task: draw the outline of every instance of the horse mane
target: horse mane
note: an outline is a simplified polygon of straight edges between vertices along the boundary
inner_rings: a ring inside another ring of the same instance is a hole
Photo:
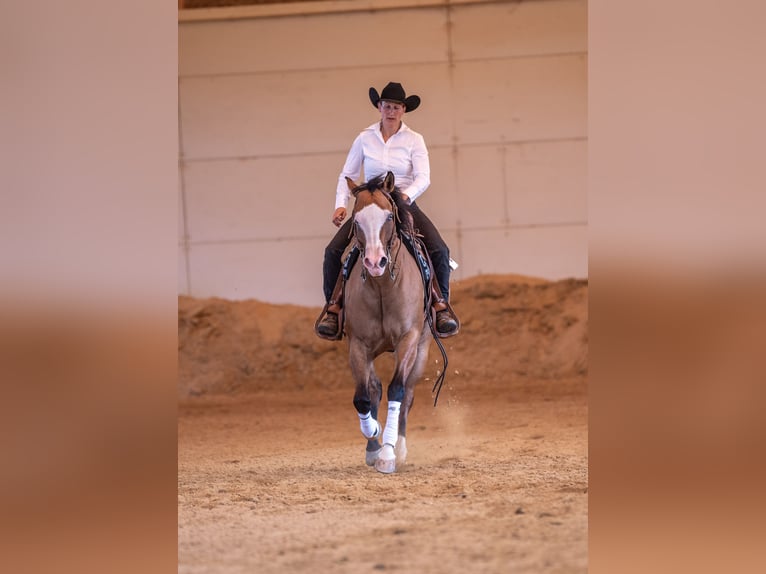
[[[366,190],[370,191],[374,191],[375,189],[382,188],[385,178],[385,174],[381,174],[372,178],[366,182],[357,186],[353,191],[354,195],[355,194],[360,191]],[[394,189],[396,192],[399,188],[395,185]]]

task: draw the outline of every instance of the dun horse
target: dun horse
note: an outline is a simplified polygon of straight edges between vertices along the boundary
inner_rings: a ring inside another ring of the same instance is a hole
[[[366,463],[383,473],[391,473],[404,463],[407,452],[405,437],[408,415],[413,403],[415,386],[423,371],[428,356],[430,331],[424,304],[424,287],[419,266],[402,241],[396,227],[397,209],[391,195],[395,192],[393,175],[390,171],[385,177],[379,177],[359,186],[347,178],[348,185],[355,197],[353,216],[353,234],[360,253],[360,259],[348,277],[345,289],[345,332],[349,341],[349,361],[356,388],[353,402],[358,412],[362,434],[367,438]],[[382,393],[382,384],[375,372],[373,360],[385,352],[393,353],[395,360],[394,375],[387,389],[387,418],[383,430],[377,419]]]

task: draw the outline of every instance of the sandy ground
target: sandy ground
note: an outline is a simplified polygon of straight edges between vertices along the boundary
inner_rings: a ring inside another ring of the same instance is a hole
[[[578,281],[547,282],[512,276],[486,276],[455,284],[452,301],[464,324],[460,335],[444,341],[449,355],[448,376],[436,408],[430,386],[442,363],[435,344],[430,351],[431,368],[418,388],[408,427],[408,459],[405,468],[385,476],[364,464],[364,445],[352,401],[353,387],[346,362],[346,343],[323,342],[311,332],[318,309],[216,300],[179,299],[178,556],[180,573],[323,572],[391,571],[421,573],[480,572],[563,573],[587,571],[587,282]],[[390,371],[391,357],[380,357],[376,363],[384,384]]]

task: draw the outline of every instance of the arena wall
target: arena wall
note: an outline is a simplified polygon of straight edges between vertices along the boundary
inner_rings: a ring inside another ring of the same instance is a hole
[[[455,281],[486,273],[511,273],[551,279],[587,277],[587,3],[583,0],[560,0],[516,2],[399,0],[371,2],[314,2],[290,4],[179,11],[179,293],[199,297],[218,297],[315,306],[322,305],[321,268],[324,247],[337,229],[330,223],[337,177],[355,134],[378,118],[366,94],[371,85],[379,90],[391,80],[422,97],[421,107],[404,120],[425,137],[431,157],[432,184],[418,202],[440,229],[460,267],[452,276]]]

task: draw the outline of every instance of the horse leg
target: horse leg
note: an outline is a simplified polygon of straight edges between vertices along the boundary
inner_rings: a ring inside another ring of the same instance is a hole
[[[383,434],[383,446],[375,465],[376,470],[383,473],[393,473],[396,469],[396,459],[395,450],[399,434],[399,426],[402,403],[405,399],[405,386],[416,360],[418,347],[416,337],[420,334],[417,332],[409,332],[397,346],[395,355],[397,359],[393,378],[387,389],[388,409],[386,424]]]
[[[397,468],[405,464],[407,455],[406,436],[406,431],[408,416],[413,404],[415,387],[422,374],[426,364],[428,355],[428,347],[430,340],[427,335],[421,337],[418,347],[418,352],[412,369],[405,384],[405,395],[400,412],[399,419],[399,435],[395,450]]]
[[[382,385],[379,378],[373,374],[369,390],[371,394],[371,415],[376,421],[378,418],[379,405],[382,397]],[[381,449],[381,445],[377,437],[368,440],[365,455],[365,461],[368,466],[373,466],[378,458]]]
[[[396,461],[396,466],[400,468],[405,464],[407,455],[406,436],[406,427],[408,414],[414,400],[414,389],[410,389],[405,392],[405,399],[402,405],[399,417],[399,434],[396,446],[394,450]]]
[[[356,387],[353,402],[358,414],[361,432],[367,440],[365,462],[370,466],[374,464],[380,450],[379,438],[381,434],[381,427],[377,420],[379,403],[382,392],[381,384],[374,371],[373,364],[365,349],[351,342],[350,349],[350,363],[352,374],[356,382]]]

